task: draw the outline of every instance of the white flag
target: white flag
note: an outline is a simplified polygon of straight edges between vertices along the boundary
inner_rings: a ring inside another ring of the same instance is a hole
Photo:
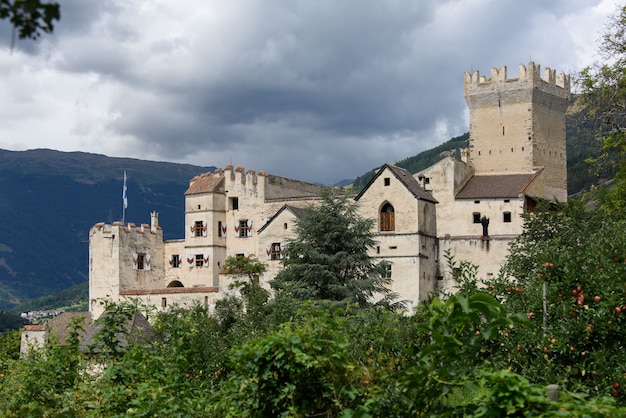
[[[124,209],[126,209],[128,205],[127,194],[127,187],[126,182],[127,178],[126,175],[126,171],[124,171],[124,175],[123,194],[123,205]]]

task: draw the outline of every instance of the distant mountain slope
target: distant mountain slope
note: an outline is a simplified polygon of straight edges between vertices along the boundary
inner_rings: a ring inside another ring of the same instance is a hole
[[[122,219],[123,173],[126,169],[129,204],[125,220],[136,223],[149,223],[151,210],[159,212],[159,222],[167,239],[181,237],[184,233],[184,193],[191,178],[200,173],[213,170],[215,168],[123,158],[112,158],[101,155],[77,152],[68,153],[42,149],[19,152],[0,150],[0,309],[7,309],[30,298],[47,295],[88,280],[88,231],[91,226],[100,221],[111,222]]]

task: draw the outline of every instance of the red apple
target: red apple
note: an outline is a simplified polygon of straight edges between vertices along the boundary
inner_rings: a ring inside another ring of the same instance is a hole
[[[576,289],[578,293],[582,292],[583,289],[582,286],[577,286],[577,287]]]
[[[578,291],[575,289],[574,288],[571,292],[572,297],[573,296],[577,296],[578,295]]]
[[[613,385],[613,388],[617,390],[617,388],[618,390],[620,386],[619,382],[615,382]]]
[[[597,296],[594,296],[593,301],[597,303],[598,302],[602,299],[601,298],[599,295],[595,295]]]
[[[620,314],[622,310],[621,307],[620,308],[619,306],[615,308],[615,312],[616,314]]]

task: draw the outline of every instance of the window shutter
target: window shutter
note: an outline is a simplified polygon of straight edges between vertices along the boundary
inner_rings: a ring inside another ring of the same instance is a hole
[[[191,224],[189,228],[191,233],[191,236],[194,236],[195,234],[195,225]]]
[[[207,225],[206,221],[203,221],[202,224],[203,225],[202,228],[202,236],[205,237],[207,236]]]
[[[250,237],[252,236],[252,220],[248,220],[247,223],[247,236]]]
[[[268,244],[266,247],[266,260],[270,260],[271,256],[272,246]]]
[[[222,232],[222,236],[225,237],[226,237],[227,227],[226,223],[221,223]]]
[[[209,267],[209,254],[203,254],[203,267]]]
[[[235,233],[235,237],[239,238],[240,225],[237,223],[236,222],[234,227]]]
[[[286,246],[284,243],[280,243],[280,259],[281,259],[285,258]]]
[[[133,263],[133,269],[135,269],[135,271],[138,267],[138,254],[134,252],[132,253]]]
[[[146,254],[144,260],[144,269],[147,270],[151,270],[151,256],[148,254]]]
[[[173,267],[174,257],[173,255],[170,255],[169,259],[169,263],[170,267]]]
[[[193,266],[195,261],[195,256],[192,254],[187,254],[186,256],[189,266]]]

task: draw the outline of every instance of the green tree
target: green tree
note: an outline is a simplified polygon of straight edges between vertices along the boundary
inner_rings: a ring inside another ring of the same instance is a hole
[[[283,261],[284,268],[271,283],[272,288],[296,299],[312,299],[337,301],[356,304],[361,307],[371,306],[375,297],[382,297],[381,304],[391,305],[395,296],[387,286],[392,281],[386,275],[388,261],[375,262],[367,253],[374,247],[373,220],[360,218],[356,203],[345,195],[337,196],[327,189],[322,193],[320,205],[307,207],[304,216],[296,222],[296,237],[288,241],[287,246],[288,255]]]
[[[499,344],[490,347],[490,355],[503,361],[514,371],[523,375],[535,383],[562,383],[570,389],[580,389],[592,395],[613,395],[623,406],[626,402],[623,392],[626,374],[625,364],[626,318],[622,311],[626,306],[625,280],[626,266],[626,237],[623,233],[626,223],[621,212],[601,206],[592,211],[585,210],[583,202],[572,200],[555,210],[541,210],[525,217],[525,231],[511,246],[511,254],[504,270],[506,275],[487,284],[491,291],[510,311],[526,314],[535,326],[528,328],[517,328],[500,336]]]
[[[598,139],[603,141],[603,151],[599,158],[589,160],[596,164],[597,172],[618,172],[615,178],[615,188],[619,193],[612,195],[611,204],[617,208],[623,209],[626,192],[626,162],[624,158],[626,151],[626,5],[620,7],[615,15],[611,17],[599,41],[599,53],[604,61],[585,68],[579,75],[580,95],[579,103],[584,106],[589,119],[594,122],[598,135]]]
[[[39,0],[0,0],[0,19],[6,19],[13,25],[15,37],[15,30],[20,39],[36,39],[40,36],[42,32],[51,33],[54,28],[54,21],[60,20],[60,5],[56,2],[43,2]],[[15,40],[13,37],[12,46]]]

